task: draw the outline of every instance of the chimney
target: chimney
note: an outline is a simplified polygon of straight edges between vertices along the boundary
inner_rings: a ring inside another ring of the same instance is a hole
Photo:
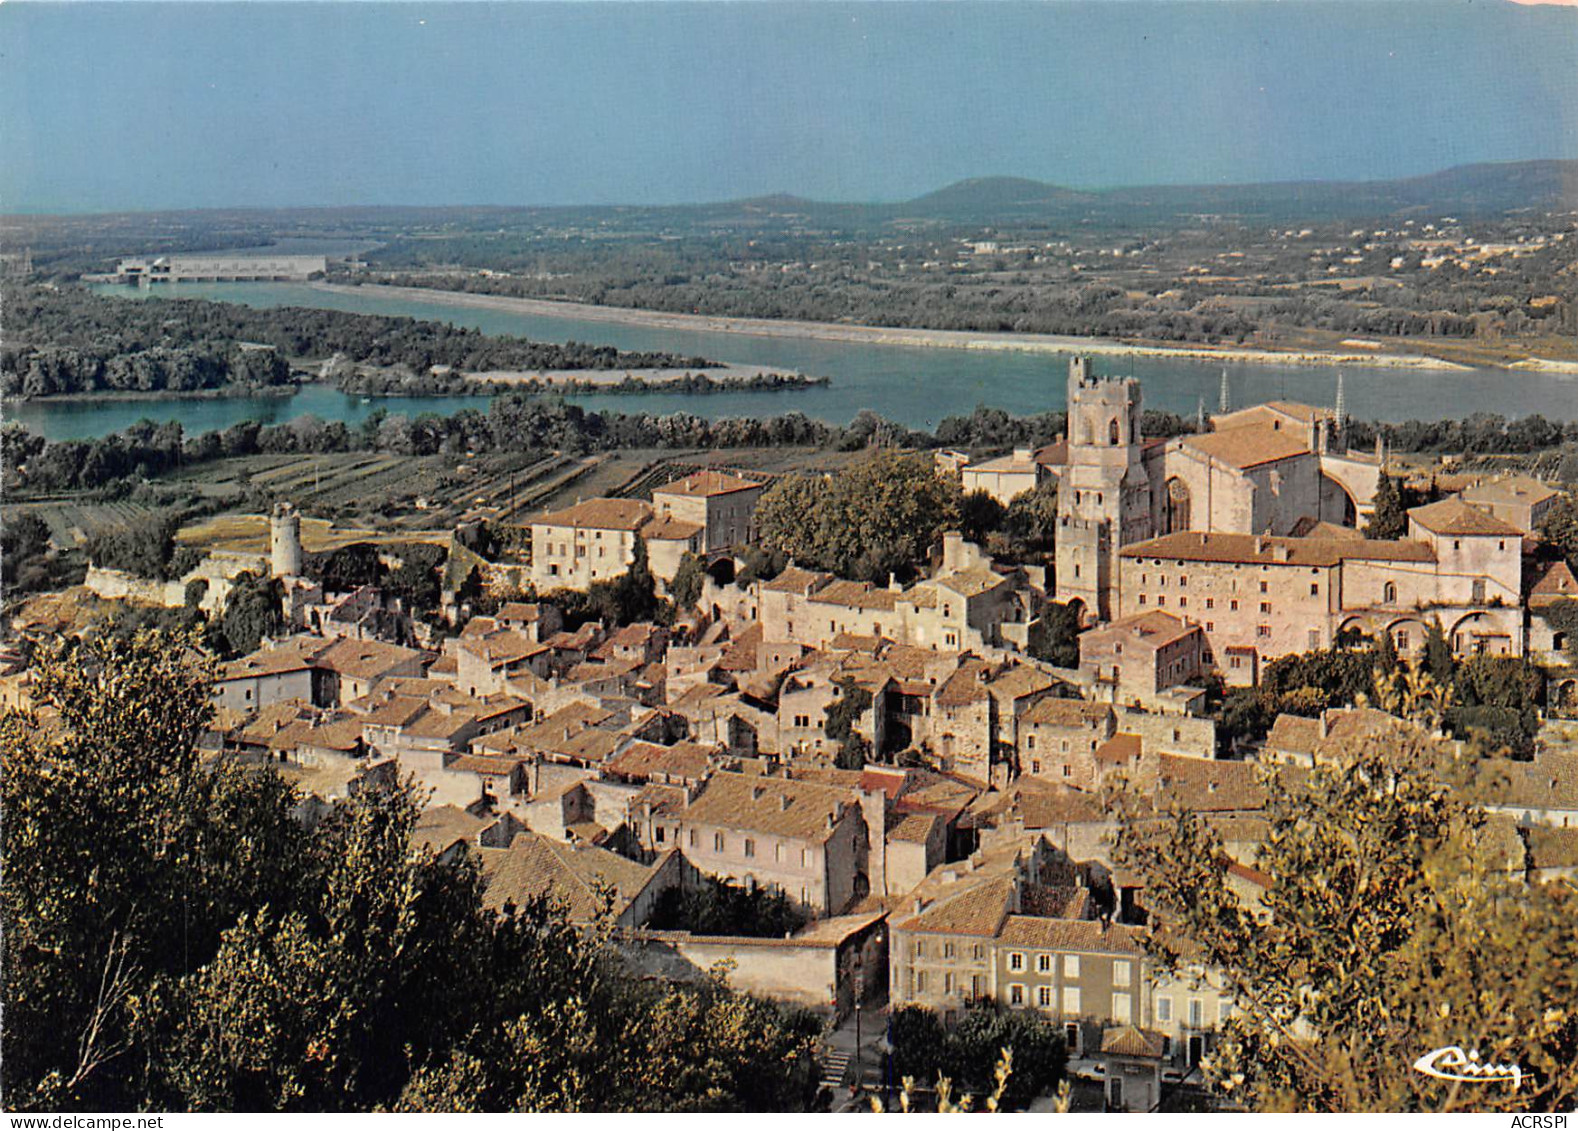
[[[919,897],[915,897],[912,905],[913,909],[912,913],[917,915],[921,913],[925,906],[925,901]]]
[[[1272,555],[1274,561],[1281,562],[1287,562],[1289,559],[1289,547],[1284,543],[1277,543],[1272,548]]]
[[[792,798],[788,793],[784,793],[779,796],[780,811],[787,811],[790,807],[792,803]]]
[[[1254,552],[1258,555],[1264,553],[1266,546],[1264,537],[1256,536],[1254,543]]]

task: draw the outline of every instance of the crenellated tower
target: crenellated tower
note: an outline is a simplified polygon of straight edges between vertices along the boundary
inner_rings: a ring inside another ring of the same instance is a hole
[[[1056,554],[1056,600],[1083,602],[1087,620],[1111,618],[1116,607],[1117,553],[1121,546],[1152,537],[1150,484],[1143,462],[1142,397],[1139,382],[1133,378],[1101,378],[1092,374],[1088,357],[1070,361],[1067,400],[1068,464],[1059,484]]]

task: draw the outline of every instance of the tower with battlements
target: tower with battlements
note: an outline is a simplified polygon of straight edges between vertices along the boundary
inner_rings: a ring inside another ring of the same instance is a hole
[[[1070,361],[1067,397],[1068,464],[1059,484],[1055,588],[1057,601],[1081,601],[1087,619],[1109,619],[1116,605],[1117,551],[1124,545],[1153,536],[1151,487],[1142,456],[1142,393],[1135,378],[1104,378],[1093,375],[1088,358],[1075,358]]]

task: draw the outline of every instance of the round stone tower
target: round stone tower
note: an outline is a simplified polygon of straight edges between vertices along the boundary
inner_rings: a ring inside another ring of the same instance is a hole
[[[301,574],[302,553],[300,538],[300,517],[295,507],[286,501],[275,505],[270,520],[271,571],[274,577],[297,576]]]

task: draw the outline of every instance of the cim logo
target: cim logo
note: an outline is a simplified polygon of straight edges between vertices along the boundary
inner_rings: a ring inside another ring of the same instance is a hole
[[[1524,1078],[1524,1070],[1517,1064],[1482,1063],[1478,1050],[1465,1050],[1458,1046],[1448,1046],[1426,1054],[1415,1061],[1413,1067],[1419,1072],[1439,1079],[1475,1083],[1507,1082],[1516,1090]]]

